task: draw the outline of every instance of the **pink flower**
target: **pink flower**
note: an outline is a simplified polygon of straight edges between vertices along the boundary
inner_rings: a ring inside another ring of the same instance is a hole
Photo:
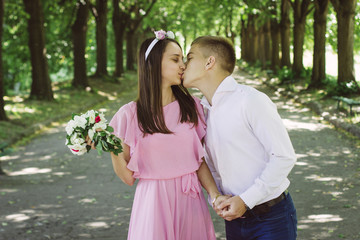
[[[163,30],[158,30],[160,31],[156,31],[154,32],[157,39],[159,40],[163,40],[166,36],[166,32]]]
[[[100,115],[99,117],[98,115],[95,119],[95,123],[97,123],[101,121]]]
[[[79,152],[79,150],[71,149],[71,150],[75,152]]]

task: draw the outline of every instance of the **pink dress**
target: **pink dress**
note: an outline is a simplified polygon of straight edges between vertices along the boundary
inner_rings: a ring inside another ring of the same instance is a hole
[[[201,140],[205,135],[205,125],[203,121],[203,111],[198,99],[194,98],[200,114],[198,127],[188,123],[180,123],[179,119],[180,113],[179,103],[175,101],[167,105],[163,109],[166,126],[175,134],[162,134],[158,133],[144,136],[139,128],[136,113],[136,102],[131,102],[123,106],[114,116],[110,123],[114,130],[114,134],[123,140],[130,148],[130,160],[127,167],[134,172],[134,177],[139,179],[134,198],[128,234],[128,240],[216,240],[212,221],[196,172],[201,164],[204,151],[201,144]]]

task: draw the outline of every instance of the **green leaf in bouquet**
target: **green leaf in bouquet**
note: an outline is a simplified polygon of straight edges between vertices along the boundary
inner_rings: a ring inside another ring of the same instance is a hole
[[[111,137],[111,136],[108,135],[106,138],[107,142],[111,144],[112,145],[116,144],[115,143]]]
[[[68,141],[66,145],[72,145],[71,141],[69,140],[71,140],[71,136],[67,135],[66,138]]]
[[[106,130],[110,132],[113,132],[114,130],[111,126],[107,126]]]
[[[102,146],[104,150],[105,151],[109,151],[109,147],[107,143],[107,142],[102,139],[101,142]]]
[[[74,117],[78,115],[74,113],[72,113],[72,115],[71,119],[74,120]]]
[[[116,155],[117,155],[122,152],[122,148],[117,148],[119,149],[112,149],[111,152],[112,152]]]
[[[98,155],[102,155],[102,144],[97,144],[96,147],[98,154]]]

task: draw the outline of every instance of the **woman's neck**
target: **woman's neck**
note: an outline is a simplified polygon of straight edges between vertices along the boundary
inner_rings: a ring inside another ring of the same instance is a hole
[[[163,88],[162,91],[162,105],[165,106],[174,101],[175,101],[175,97],[172,91],[171,87],[166,87],[168,88]]]

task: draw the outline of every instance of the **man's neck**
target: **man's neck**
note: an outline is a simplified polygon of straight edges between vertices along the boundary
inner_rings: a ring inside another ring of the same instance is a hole
[[[220,74],[216,75],[208,76],[210,77],[201,82],[203,83],[202,84],[198,86],[198,88],[206,98],[210,105],[212,105],[212,100],[215,93],[217,89],[222,82],[229,74]]]

